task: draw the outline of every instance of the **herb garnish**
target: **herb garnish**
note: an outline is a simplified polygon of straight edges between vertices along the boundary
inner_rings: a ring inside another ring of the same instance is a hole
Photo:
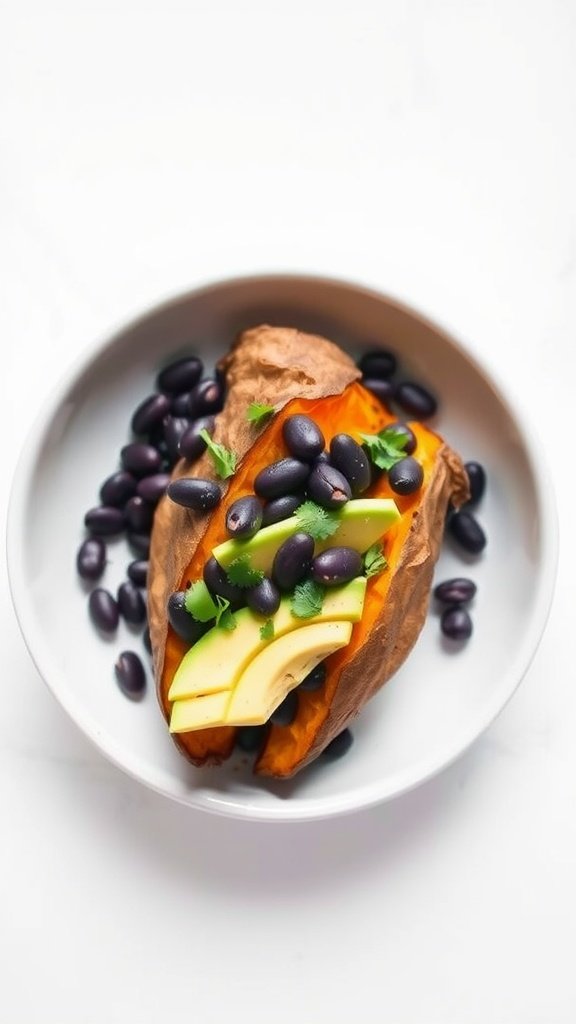
[[[409,436],[398,432],[394,429],[385,428],[376,435],[361,434],[360,436],[368,449],[369,456],[372,462],[381,469],[388,470],[406,456],[405,449],[409,441]]]
[[[304,619],[311,618],[319,614],[322,609],[325,593],[324,588],[312,580],[306,580],[296,586],[291,601],[291,612],[293,616]]]
[[[302,530],[307,533],[315,540],[323,540],[333,535],[338,529],[340,525],[340,520],[336,514],[328,511],[313,501],[307,500],[295,510],[294,514],[298,520]]]
[[[248,555],[242,555],[232,561],[227,570],[227,576],[230,583],[241,588],[250,588],[256,586],[264,578],[264,573],[260,570],[253,568]]]
[[[207,430],[203,429],[199,435],[205,442],[213,462],[216,473],[221,479],[226,479],[232,476],[236,470],[237,460],[237,455],[221,444],[213,441]]]
[[[262,640],[268,640],[273,638],[275,630],[274,627],[274,623],[272,619],[268,619],[260,628],[260,636]]]
[[[363,563],[366,577],[369,578],[380,573],[389,566],[383,551],[382,546],[380,542],[375,542],[365,553],[363,557]]]
[[[259,424],[263,421],[271,416],[275,413],[275,407],[269,405],[256,402],[252,402],[248,407],[246,414],[247,421],[252,423]]]

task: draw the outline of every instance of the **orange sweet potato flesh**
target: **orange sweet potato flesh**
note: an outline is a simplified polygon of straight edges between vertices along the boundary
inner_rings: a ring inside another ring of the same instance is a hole
[[[216,545],[226,538],[225,508],[235,499],[253,491],[253,480],[261,468],[287,453],[282,437],[283,420],[297,412],[309,414],[321,428],[328,444],[335,433],[375,433],[396,418],[356,381],[359,374],[351,360],[330,342],[286,328],[259,327],[243,334],[225,361],[229,384],[226,408],[218,419],[215,437],[243,457],[233,478],[222,486],[227,498],[212,515],[192,514],[164,498],[157,509],[152,540],[149,581],[149,615],[159,702],[168,721],[170,709],[167,695],[174,673],[187,648],[167,624],[165,608],[169,593],[202,576],[202,567]],[[425,620],[433,570],[442,537],[446,508],[450,499],[457,505],[467,498],[467,480],[460,460],[441,438],[420,424],[412,424],[418,440],[417,455],[424,468],[424,482],[417,494],[402,498],[390,490],[385,475],[365,496],[395,498],[403,519],[385,535],[385,551],[389,566],[385,572],[369,580],[362,619],[354,628],[350,645],[327,659],[327,680],[319,692],[300,692],[298,715],[290,727],[271,727],[255,768],[259,774],[289,778],[316,757],[403,662],[415,642]],[[236,729],[222,726],[173,737],[182,753],[197,765],[222,762],[233,750]],[[251,400],[274,405],[278,412],[267,427],[258,429],[246,423],[245,412]],[[192,468],[181,462],[175,469],[175,476],[190,475],[215,478],[207,455]]]

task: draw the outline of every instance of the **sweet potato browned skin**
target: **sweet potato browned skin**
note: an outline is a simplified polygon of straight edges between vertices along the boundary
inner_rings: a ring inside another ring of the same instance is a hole
[[[354,435],[377,432],[394,418],[361,385],[349,383],[359,374],[347,356],[327,342],[282,329],[260,328],[245,333],[228,358],[230,391],[225,411],[219,419],[216,438],[245,457],[230,483],[225,502],[210,517],[189,513],[164,499],[156,515],[151,556],[150,589],[150,616],[159,698],[165,714],[169,718],[168,688],[186,647],[166,624],[165,604],[170,592],[202,576],[202,567],[216,545],[226,537],[224,504],[252,491],[255,474],[268,463],[287,454],[280,430],[286,417],[300,411],[313,417],[329,441],[334,434],[345,430]],[[362,621],[355,626],[350,645],[327,660],[328,674],[324,687],[316,693],[300,693],[298,715],[291,727],[272,727],[256,768],[259,773],[287,778],[316,757],[400,665],[413,646],[425,618],[432,573],[442,535],[447,502],[452,499],[457,506],[467,495],[467,482],[460,459],[436,435],[421,425],[411,424],[418,437],[417,455],[424,467],[424,483],[418,494],[402,498],[390,491],[385,477],[367,494],[394,498],[403,513],[401,522],[385,536],[389,569],[369,581]],[[226,727],[198,731],[174,737],[181,750],[196,764],[218,763],[231,754],[236,730]],[[253,399],[283,408],[263,432],[246,423],[245,410]],[[214,477],[206,456],[194,468],[193,475]],[[187,468],[180,463],[175,472],[180,476]],[[245,370],[255,357],[257,368]]]

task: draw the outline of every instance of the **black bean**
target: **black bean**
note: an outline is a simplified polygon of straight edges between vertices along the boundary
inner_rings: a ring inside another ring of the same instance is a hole
[[[115,473],[105,480],[100,489],[100,498],[103,505],[110,506],[120,507],[124,505],[126,501],[136,493],[137,481],[129,472],[123,470]]]
[[[344,546],[336,546],[327,549],[319,554],[313,559],[311,571],[313,579],[324,586],[330,587],[339,585],[347,582],[362,574],[363,568],[361,555],[354,549]]]
[[[453,640],[467,640],[471,635],[473,630],[473,626],[471,618],[467,610],[461,606],[448,607],[443,613],[441,619],[441,628],[444,635]]]
[[[146,533],[141,533],[129,530],[127,536],[128,542],[135,554],[147,559],[149,557],[150,547],[150,534]]]
[[[188,391],[172,398],[171,405],[171,413],[176,417],[182,417],[187,418],[189,417],[190,397]]]
[[[214,556],[211,556],[206,563],[203,570],[203,577],[206,585],[213,595],[219,595],[229,601],[230,601],[232,606],[241,606],[245,600],[245,591],[241,588],[229,582],[226,572],[220,565]]]
[[[88,537],[81,545],[77,554],[76,564],[78,573],[82,579],[93,581],[98,580],[102,575],[104,571],[106,563],[106,548],[104,543],[100,537]]]
[[[255,535],[261,527],[263,514],[263,508],[261,502],[253,495],[246,495],[233,502],[229,507],[226,513],[226,528],[232,537],[247,539]]]
[[[137,654],[131,651],[123,651],[118,657],[115,667],[115,671],[116,679],[120,689],[125,696],[132,700],[139,700],[143,696],[146,686],[146,680],[144,668],[140,659]]]
[[[146,533],[150,531],[153,519],[153,507],[141,497],[137,495],[129,499],[125,507],[125,514],[128,526],[132,530],[138,533]]]
[[[89,614],[94,624],[101,630],[105,632],[111,632],[115,631],[118,625],[119,617],[119,611],[117,603],[109,592],[103,588],[96,588],[91,593],[89,599]]]
[[[131,422],[132,431],[137,435],[143,435],[149,433],[157,424],[161,423],[170,410],[170,400],[165,394],[152,394],[139,405],[133,414]]]
[[[407,439],[403,450],[406,455],[412,455],[417,446],[417,439],[415,434],[407,424],[399,422],[395,422],[386,425],[385,429],[387,433],[390,432],[395,435],[402,435]]]
[[[289,591],[306,576],[311,566],[314,550],[314,539],[304,532],[298,532],[286,540],[279,548],[274,558],[272,570],[273,580],[282,591]]]
[[[257,474],[254,483],[254,488],[258,496],[268,500],[288,495],[303,486],[307,479],[311,468],[306,463],[291,457],[287,457],[279,460],[266,467]]]
[[[282,427],[282,432],[285,443],[291,455],[304,462],[311,462],[323,452],[325,442],[323,434],[317,425],[309,416],[297,414],[287,418]]]
[[[180,457],[180,441],[190,426],[190,422],[188,418],[183,417],[167,416],[164,421],[164,433],[170,464],[174,465]]]
[[[482,465],[475,461],[470,461],[465,463],[465,469],[468,477],[471,497],[467,503],[467,507],[473,507],[478,504],[484,494],[486,485],[486,474]]]
[[[259,751],[265,739],[267,732],[266,726],[246,726],[237,729],[235,739],[237,747],[245,753],[254,753]]]
[[[434,595],[436,599],[445,604],[459,604],[466,603],[472,600],[476,593],[477,589],[476,584],[471,580],[467,578],[453,578],[436,585],[434,591]]]
[[[263,513],[262,526],[264,527],[291,517],[297,508],[302,504],[305,499],[302,495],[286,495],[272,500],[265,505]]]
[[[350,485],[343,474],[329,463],[324,464],[320,463],[313,468],[308,480],[307,489],[310,498],[322,506],[329,509],[339,508],[351,498],[352,494]]]
[[[194,356],[179,359],[169,364],[158,374],[157,383],[159,390],[175,395],[188,391],[199,381],[203,371],[203,366],[201,360]]]
[[[455,511],[448,520],[447,527],[454,538],[467,552],[474,554],[478,554],[485,548],[487,541],[486,536],[482,528],[475,518],[470,512],[462,511]]]
[[[393,375],[397,367],[397,361],[395,356],[391,351],[377,349],[366,353],[360,358],[358,364],[359,368],[365,376],[369,378],[384,379]]]
[[[272,713],[269,720],[274,725],[283,727],[291,725],[296,717],[298,710],[298,695],[295,689],[290,691],[282,702]]]
[[[361,384],[367,389],[385,406],[389,406],[394,396],[395,388],[393,384],[390,380],[371,378],[363,378]]]
[[[146,606],[141,593],[137,586],[132,581],[128,580],[119,585],[117,596],[117,601],[120,613],[126,622],[136,625],[143,623],[146,618]]]
[[[349,482],[353,495],[358,495],[367,489],[371,482],[371,476],[370,461],[362,447],[349,434],[341,433],[334,436],[330,444],[330,460],[333,466],[343,474]]]
[[[335,737],[324,749],[321,756],[328,761],[334,761],[339,759],[347,753],[353,744],[353,735],[349,729],[345,729]]]
[[[178,636],[188,644],[193,645],[206,631],[206,625],[198,622],[186,611],[185,604],[185,597],[186,595],[184,591],[178,591],[171,594],[168,600],[167,607],[167,615],[171,626]]]
[[[390,486],[394,492],[403,495],[408,495],[413,493],[420,489],[422,485],[424,477],[422,465],[410,455],[395,463],[388,472],[388,479]]]
[[[430,418],[436,413],[438,406],[437,400],[429,391],[419,384],[412,382],[404,382],[397,385],[394,397],[396,402],[410,415],[419,420],[424,420]]]
[[[157,504],[160,499],[164,494],[170,482],[170,475],[166,473],[158,473],[144,478],[139,481],[137,489],[137,494],[148,503],[152,505]]]
[[[206,378],[191,389],[189,397],[188,408],[188,416],[192,419],[219,412],[223,408],[224,400],[224,388],[221,382],[212,378]]]
[[[171,500],[187,508],[199,511],[205,511],[213,509],[218,505],[221,499],[221,492],[219,487],[214,481],[200,478],[181,478],[170,483],[166,493]]]
[[[111,506],[99,506],[88,511],[84,518],[85,526],[94,534],[100,536],[109,536],[120,533],[124,530],[126,524],[124,514],[122,510]]]
[[[246,591],[246,601],[249,607],[257,614],[267,617],[273,616],[277,611],[280,605],[281,595],[279,590],[269,578],[265,576],[260,583]]]
[[[146,650],[149,654],[152,654],[152,646],[149,626],[146,626],[143,633],[143,643]]]
[[[147,583],[147,577],[149,565],[148,561],[140,559],[141,560],[134,560],[128,565],[127,572],[129,579],[139,587],[146,587]]]
[[[138,477],[141,477],[154,474],[161,470],[162,459],[160,454],[156,448],[147,444],[137,442],[124,446],[121,450],[121,461],[124,468]]]
[[[313,692],[319,690],[323,685],[326,679],[326,667],[324,662],[320,662],[304,679],[300,684],[299,688],[307,692]]]
[[[215,420],[213,416],[205,416],[197,419],[191,424],[180,439],[179,446],[179,451],[180,455],[190,461],[198,459],[206,449],[206,442],[200,435],[201,431],[206,430],[211,436],[215,426]]]

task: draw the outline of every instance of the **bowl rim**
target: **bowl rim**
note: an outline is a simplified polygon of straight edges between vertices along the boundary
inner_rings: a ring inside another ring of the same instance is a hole
[[[554,593],[558,561],[558,522],[556,502],[550,475],[535,432],[526,426],[530,421],[516,395],[512,397],[494,368],[479,358],[454,332],[405,301],[391,296],[374,286],[335,275],[290,271],[286,272],[255,272],[207,280],[185,291],[172,294],[137,312],[105,331],[66,367],[41,405],[24,442],[13,475],[7,515],[6,546],[9,587],[16,616],[27,650],[42,679],[63,709],[98,750],[126,774],[160,794],[191,808],[243,820],[266,822],[294,822],[325,819],[359,811],[403,795],[448,768],[480,737],[506,706],[524,678],[537,651],[548,620]],[[538,590],[521,644],[496,697],[469,731],[460,733],[451,750],[440,758],[424,758],[396,777],[394,785],[378,780],[358,786],[343,795],[280,802],[276,805],[258,805],[245,796],[230,799],[198,789],[185,794],[176,793],[139,771],[122,757],[122,745],[103,738],[92,718],[83,711],[81,704],[62,691],[57,680],[61,673],[52,663],[49,647],[38,636],[33,644],[35,612],[26,588],[26,575],[22,556],[25,540],[22,528],[32,482],[32,473],[49,424],[66,395],[73,389],[94,362],[115,345],[118,339],[153,315],[213,291],[235,286],[300,281],[342,289],[387,304],[433,331],[457,351],[489,385],[514,422],[521,438],[538,501],[537,514],[541,530],[541,556],[537,580]]]

